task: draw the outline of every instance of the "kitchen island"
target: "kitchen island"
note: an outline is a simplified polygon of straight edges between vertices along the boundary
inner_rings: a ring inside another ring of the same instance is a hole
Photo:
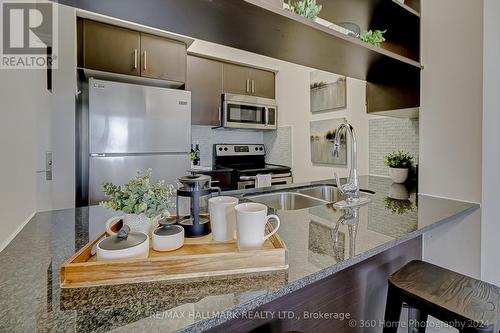
[[[410,260],[421,257],[421,237],[423,233],[479,209],[478,204],[445,199],[416,194],[416,189],[407,185],[394,185],[388,178],[366,176],[361,178],[361,188],[375,192],[369,195],[371,203],[360,208],[355,219],[346,211],[327,204],[307,209],[279,212],[281,223],[279,234],[289,250],[289,269],[285,271],[174,282],[158,282],[89,288],[63,289],[59,288],[59,269],[62,262],[104,231],[104,221],[114,213],[97,206],[38,213],[0,254],[0,331],[19,332],[33,331],[90,332],[176,331],[197,332],[205,330],[246,331],[265,326],[271,331],[303,330],[309,326],[320,332],[327,322],[331,330],[336,324],[340,329],[351,325],[349,319],[354,319],[358,331],[363,319],[380,319],[385,298],[387,276]],[[298,187],[335,183],[328,181],[235,192],[229,194],[240,196],[277,190],[294,190]]]

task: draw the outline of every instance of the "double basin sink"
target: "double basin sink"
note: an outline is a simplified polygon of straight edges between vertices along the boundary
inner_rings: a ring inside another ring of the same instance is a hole
[[[245,198],[253,202],[261,203],[275,210],[300,210],[337,202],[345,199],[336,186],[330,185],[315,185],[313,186],[306,187],[280,192],[275,192],[263,194],[246,196]],[[366,193],[371,193],[368,191],[362,191]]]

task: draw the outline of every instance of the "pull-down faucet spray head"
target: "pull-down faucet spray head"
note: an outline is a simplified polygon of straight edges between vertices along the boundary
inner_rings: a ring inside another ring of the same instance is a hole
[[[334,144],[333,151],[333,155],[336,159],[337,158],[339,157],[340,143],[340,141],[338,144],[336,139]]]

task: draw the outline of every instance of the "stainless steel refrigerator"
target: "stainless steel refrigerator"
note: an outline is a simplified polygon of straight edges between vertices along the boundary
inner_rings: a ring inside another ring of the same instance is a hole
[[[185,175],[190,166],[191,118],[191,93],[187,91],[99,80],[90,78],[88,84],[88,145],[89,149],[88,172],[88,192],[89,204],[96,204],[105,198],[100,188],[104,182],[111,182],[121,185],[138,172],[151,168],[153,174],[152,181],[162,180],[175,184],[178,176]]]

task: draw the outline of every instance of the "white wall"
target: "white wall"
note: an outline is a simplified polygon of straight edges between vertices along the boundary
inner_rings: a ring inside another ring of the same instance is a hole
[[[35,120],[38,107],[38,90],[45,85],[43,71],[29,70],[0,69],[0,111],[2,118],[0,122],[0,154],[1,158],[0,173],[0,252],[24,225],[34,213],[36,208],[35,162],[36,130]]]
[[[368,174],[368,124],[365,106],[365,82],[348,78],[347,83],[347,110],[312,115],[310,111],[309,89],[311,69],[306,67],[227,47],[207,42],[197,40],[190,46],[189,51],[205,55],[267,68],[278,71],[277,80],[277,102],[279,109],[278,126],[292,126],[292,150],[293,161],[292,166],[295,182],[300,182],[333,178],[333,167],[326,166],[314,166],[310,159],[310,120],[316,120],[345,117],[353,124],[358,136],[358,166],[360,174]],[[338,168],[339,177],[347,176],[347,168]]]
[[[36,130],[35,121],[37,109],[37,97],[28,93],[36,90],[45,83],[39,71],[23,70],[0,70],[0,111],[2,118],[0,125],[0,154],[1,158],[0,171],[0,251],[6,246],[11,239],[24,225],[27,220],[34,214],[36,207],[35,164]]]
[[[75,18],[74,10],[65,6],[59,6],[59,24],[60,68],[54,72],[54,91],[50,94],[46,88],[46,70],[0,70],[0,110],[2,117],[0,124],[0,152],[2,159],[0,166],[0,239],[0,251],[8,244],[29,220],[36,211],[72,207],[74,203],[74,157],[74,132],[75,124],[74,120],[75,54]],[[53,182],[46,181],[44,172],[36,174],[36,170],[45,170],[45,151],[54,151],[54,163]]]
[[[500,58],[500,6],[499,0],[484,0],[484,35],[483,78],[483,146],[482,174],[483,178],[482,197],[482,279],[500,286],[500,222],[499,218],[500,214],[500,151],[499,147],[500,137],[500,67],[498,62]]]
[[[422,77],[422,90],[420,118],[420,144],[419,189],[421,193],[475,202],[481,202],[481,164],[482,80],[482,51],[483,1],[457,0],[422,0],[422,62],[424,66]],[[455,221],[453,228],[441,228],[424,236],[424,259],[476,277],[480,276],[481,239],[480,230],[480,213],[476,212],[468,217]]]
[[[45,151],[53,151],[53,180],[47,181],[44,173],[37,174],[37,211],[43,211],[57,209],[72,208],[75,204],[75,103],[76,81],[76,14],[73,8],[66,6],[58,5],[58,68],[53,71],[53,87],[52,92],[39,87],[39,109],[37,113],[37,139],[36,162],[37,170],[45,170]]]

